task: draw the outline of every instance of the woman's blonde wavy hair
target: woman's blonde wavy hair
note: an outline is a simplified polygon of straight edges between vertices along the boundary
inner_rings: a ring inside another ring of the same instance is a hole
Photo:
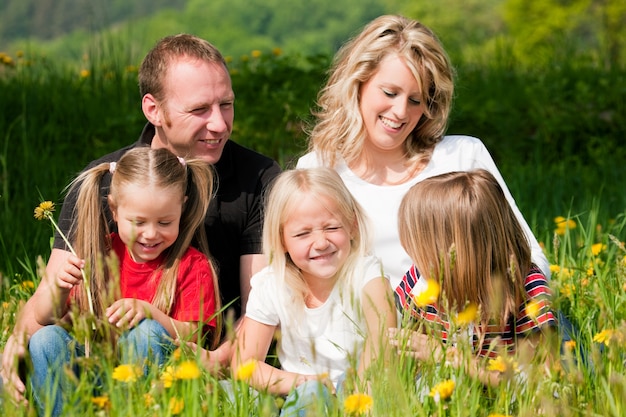
[[[324,165],[334,167],[339,154],[349,165],[360,157],[366,135],[364,124],[359,108],[361,86],[376,73],[382,60],[389,55],[396,54],[402,58],[413,74],[422,90],[422,100],[425,104],[424,114],[405,142],[405,151],[410,163],[428,162],[435,144],[442,139],[447,126],[454,90],[454,72],[447,54],[435,34],[420,22],[397,15],[384,15],[367,24],[361,33],[346,43],[336,54],[327,83],[320,92],[317,102],[318,108],[313,111],[317,121],[310,133],[309,151],[316,151],[321,155]]]

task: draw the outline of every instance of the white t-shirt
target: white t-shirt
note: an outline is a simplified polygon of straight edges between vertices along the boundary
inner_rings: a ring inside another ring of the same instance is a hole
[[[284,283],[273,271],[270,265],[253,276],[251,280],[251,288],[246,309],[246,317],[270,326],[279,326],[280,332],[278,355],[282,368],[286,371],[309,375],[327,374],[336,386],[338,379],[350,366],[349,360],[360,354],[366,332],[360,301],[350,303],[349,300],[360,300],[363,287],[371,280],[383,276],[380,261],[373,257],[365,257],[360,271],[356,272],[352,279],[351,294],[341,294],[337,284],[324,304],[316,308],[304,308],[302,315],[295,315],[290,289]],[[342,296],[347,301],[342,303]]]
[[[412,265],[412,261],[400,244],[397,215],[402,198],[413,185],[427,178],[452,171],[468,171],[481,168],[490,171],[498,181],[518,220],[523,228],[531,247],[533,261],[549,279],[550,274],[549,263],[538,242],[520,211],[486,147],[479,139],[468,136],[453,135],[444,137],[435,147],[432,157],[425,169],[414,178],[404,184],[389,186],[374,185],[363,180],[351,171],[341,158],[335,168],[352,194],[364,209],[374,227],[373,234],[375,255],[381,259],[385,273],[389,277],[393,290],[397,287],[404,275]],[[316,153],[311,152],[298,159],[297,168],[306,168],[317,167],[322,164]]]

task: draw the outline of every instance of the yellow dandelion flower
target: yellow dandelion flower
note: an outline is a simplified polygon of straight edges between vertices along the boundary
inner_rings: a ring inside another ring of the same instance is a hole
[[[127,383],[130,382],[134,382],[142,373],[141,369],[135,365],[124,364],[116,367],[113,371],[112,378],[115,380]]]
[[[554,220],[554,221],[556,225],[555,233],[559,235],[563,235],[565,234],[567,230],[576,228],[576,226],[577,226],[575,221],[571,219],[567,219],[562,216],[557,216]]]
[[[177,379],[184,380],[195,379],[200,378],[201,372],[196,362],[192,361],[184,361],[177,367],[173,376]]]
[[[441,382],[434,386],[431,390],[429,396],[433,397],[437,403],[439,400],[445,400],[449,398],[452,394],[454,390],[455,386],[455,380],[447,380],[442,382]]]
[[[145,407],[149,408],[155,404],[155,400],[153,396],[149,393],[145,393],[143,396],[144,402]]]
[[[489,359],[487,369],[489,371],[496,371],[502,373],[506,372],[509,368],[509,364],[507,360],[506,360],[501,356],[499,356],[494,359]]]
[[[240,59],[242,62],[246,62],[249,61],[250,57],[247,55],[242,55],[240,58]]]
[[[458,313],[456,319],[456,323],[460,326],[467,325],[471,323],[475,322],[477,316],[478,310],[478,306],[474,303],[469,303],[464,310]]]
[[[89,77],[91,73],[90,71],[86,69],[82,69],[79,74],[81,78],[87,78]]]
[[[44,201],[37,206],[34,210],[34,217],[38,220],[42,220],[52,218],[52,214],[55,209],[55,204],[50,201]]]
[[[563,343],[564,348],[568,351],[573,351],[576,346],[576,342],[573,340],[569,340]]]
[[[229,72],[231,76],[234,76],[239,74],[239,70],[235,68],[236,69],[230,69]]]
[[[275,56],[281,56],[282,54],[282,49],[279,47],[274,47],[272,50],[272,54]]]
[[[231,56],[226,56],[224,59],[227,64],[231,64],[229,63],[233,62],[233,57]]]
[[[182,353],[180,346],[179,348],[177,348],[172,352],[171,356],[174,360],[178,361],[181,357],[181,353]]]
[[[609,345],[610,341],[614,338],[615,334],[615,330],[613,329],[605,329],[595,335],[594,334],[593,340],[594,342],[603,343],[607,346]]]
[[[262,53],[262,51],[258,50],[253,50],[252,52],[251,50],[251,55],[253,58],[257,58],[261,57]]]
[[[527,314],[533,321],[536,320],[541,310],[542,304],[540,301],[534,299],[529,301],[526,305],[525,309]]]
[[[14,61],[13,60],[9,55],[3,54],[2,58],[1,56],[2,63],[8,66],[12,66],[14,65]]]
[[[97,396],[91,398],[91,402],[99,408],[103,409],[104,408],[108,407],[110,403],[108,397],[106,396]]]
[[[563,268],[557,265],[550,265],[550,270],[553,275],[557,275],[561,277],[562,278],[569,278],[573,276],[573,270],[569,268],[563,267]]]
[[[16,57],[21,58],[24,56],[24,52],[20,50],[19,49],[16,53]]]
[[[571,295],[575,292],[576,288],[575,285],[571,284],[564,284],[561,289],[561,293],[566,297],[571,297]]]
[[[591,246],[591,252],[593,256],[597,256],[598,255],[602,252],[605,251],[607,246],[604,244],[600,243],[596,243]]]
[[[242,380],[246,381],[250,379],[256,369],[257,365],[257,361],[254,359],[250,359],[239,366],[236,371],[235,378],[238,380]]]
[[[34,289],[35,285],[34,285],[33,281],[27,280],[25,281],[23,281],[20,285],[22,288],[27,290],[30,289]]]
[[[438,300],[440,292],[440,287],[439,283],[435,280],[431,279],[427,279],[427,287],[422,291],[414,295],[412,290],[411,294],[415,303],[419,307],[424,307],[430,304],[434,303]]]
[[[184,407],[184,402],[183,398],[172,397],[169,402],[169,410],[172,415],[177,415],[181,413],[183,411]]]
[[[3,310],[7,310],[10,306],[9,302],[6,302],[6,301],[2,303]]]
[[[344,404],[344,409],[347,414],[358,415],[364,414],[370,411],[373,405],[373,401],[372,397],[366,394],[358,393],[349,396],[345,399]]]
[[[133,65],[129,65],[125,67],[126,74],[127,73],[137,73],[138,71],[138,70],[137,66]]]
[[[173,367],[169,366],[168,365],[159,378],[165,388],[170,388],[172,385],[175,378],[174,375],[175,371]]]

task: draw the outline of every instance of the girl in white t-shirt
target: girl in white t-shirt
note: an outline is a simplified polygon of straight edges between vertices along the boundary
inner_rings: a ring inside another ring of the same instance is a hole
[[[263,239],[264,252],[269,256],[269,265],[253,277],[245,316],[237,332],[236,349],[230,367],[236,371],[244,364],[254,361],[253,372],[248,381],[255,388],[287,397],[281,415],[300,414],[307,408],[322,404],[340,387],[343,376],[352,365],[356,368],[356,387],[365,388],[365,373],[372,361],[383,353],[386,328],[397,326],[393,302],[393,292],[378,260],[368,255],[370,248],[366,217],[336,172],[327,168],[284,171],[272,186],[266,203]],[[277,344],[280,369],[264,362],[277,329],[281,332]]]

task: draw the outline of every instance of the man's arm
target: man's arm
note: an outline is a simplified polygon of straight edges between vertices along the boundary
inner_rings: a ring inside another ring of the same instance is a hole
[[[19,402],[24,401],[25,386],[24,381],[20,380],[19,369],[19,363],[25,357],[28,346],[28,341],[33,334],[42,327],[37,321],[35,315],[35,306],[39,300],[49,296],[45,283],[46,277],[43,277],[36,291],[19,311],[13,331],[6,343],[2,357],[2,369],[0,374],[3,379],[4,385],[10,397]],[[64,265],[70,253],[64,250],[58,249],[53,249],[46,267],[45,273],[47,277],[53,277]]]

